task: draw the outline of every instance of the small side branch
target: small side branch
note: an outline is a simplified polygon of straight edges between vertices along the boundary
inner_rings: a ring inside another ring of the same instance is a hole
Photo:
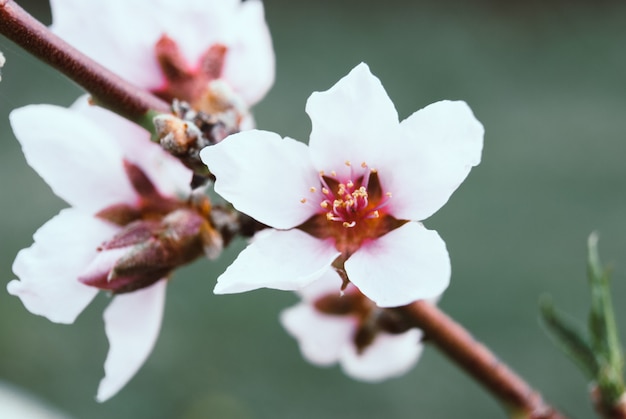
[[[493,395],[503,403],[510,413],[512,418],[537,419],[566,419],[563,415],[544,402],[540,394],[533,389],[520,377],[505,365],[491,352],[482,344],[476,341],[467,330],[453,320],[435,306],[425,301],[418,301],[409,305],[397,309],[409,322],[424,331],[426,338],[480,383]]]
[[[0,33],[40,59],[69,77],[89,92],[97,104],[113,111],[133,121],[142,121],[147,114],[156,112],[163,113],[170,113],[170,106],[166,102],[126,81],[83,54],[53,33],[45,26],[30,15],[12,0],[0,0]]]

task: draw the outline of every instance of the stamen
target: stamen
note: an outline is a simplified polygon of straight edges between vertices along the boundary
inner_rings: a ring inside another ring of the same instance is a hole
[[[366,168],[367,166],[366,162],[362,162],[361,165],[362,168]]]
[[[303,204],[305,204],[307,201],[307,199],[305,198],[303,198],[299,201]]]
[[[346,160],[344,164],[347,166],[351,166],[351,162],[348,160]]]
[[[313,186],[312,187],[311,186],[309,190],[311,193],[315,193],[317,190],[317,188]]]
[[[353,221],[349,223],[347,222],[343,222],[343,227],[347,228],[351,228],[355,226],[356,226],[356,221]]]
[[[329,189],[328,189],[325,187],[322,188],[322,193],[325,195],[330,195],[330,193]]]

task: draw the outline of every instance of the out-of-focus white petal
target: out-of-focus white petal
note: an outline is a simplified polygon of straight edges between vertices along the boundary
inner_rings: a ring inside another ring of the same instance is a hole
[[[310,195],[309,188],[319,185],[318,173],[312,167],[306,145],[289,138],[282,139],[278,134],[265,131],[251,130],[232,135],[216,145],[204,148],[200,154],[202,160],[216,177],[215,191],[231,203],[240,211],[271,227],[282,229],[292,228],[302,223],[319,210],[315,205],[303,204],[300,200]]]
[[[155,55],[155,45],[161,36],[166,34],[176,42],[191,68],[197,67],[201,55],[215,43],[222,43],[232,50],[234,57],[227,57],[225,78],[233,76],[233,85],[245,99],[257,101],[273,78],[273,55],[267,27],[263,21],[262,9],[257,5],[248,5],[237,0],[194,0],[182,2],[174,0],[129,1],[125,0],[111,0],[100,2],[87,2],[79,0],[51,0],[53,20],[52,30],[84,53],[138,86],[149,89],[160,87],[164,80]],[[234,66],[245,66],[247,72],[259,74],[246,77]]]
[[[405,140],[401,150],[398,150],[396,162],[384,168],[380,168],[381,181],[385,181],[386,188],[394,194],[389,209],[396,218],[420,221],[426,219],[444,205],[452,194],[468,175],[472,167],[480,164],[484,131],[482,124],[476,119],[468,105],[462,101],[442,101],[430,105],[416,112],[401,123],[401,129]]]
[[[116,295],[104,313],[105,329],[110,347],[104,366],[105,376],[101,381],[98,389],[97,398],[99,402],[105,401],[116,394],[135,374],[144,363],[151,352],[158,336],[162,320],[165,301],[166,280],[160,280],[151,286],[131,293]]]
[[[296,290],[305,286],[321,276],[329,267],[332,262],[339,254],[332,244],[326,241],[319,240],[299,230],[278,231],[274,230],[266,230],[258,233],[251,244],[239,254],[237,258],[218,279],[214,292],[218,294],[238,293],[261,288],[270,288],[282,290]]]
[[[355,327],[356,319],[348,316],[331,316],[322,314],[309,304],[305,303],[300,303],[281,312],[280,319],[282,325],[298,342],[301,351],[304,357],[313,364],[325,366],[334,364],[338,361],[346,346],[350,346],[352,337]]]
[[[309,98],[306,105],[306,111],[312,122],[312,129],[309,145],[314,166],[318,169],[327,172],[336,171],[340,178],[349,176],[349,168],[344,164],[347,159],[356,167],[365,161],[370,167],[376,166],[390,155],[398,152],[393,142],[398,136],[399,124],[396,110],[378,78],[372,75],[367,65],[362,62],[326,92],[314,92]]]
[[[253,105],[263,98],[274,82],[275,70],[275,60],[270,33],[264,17],[263,3],[258,0],[248,0],[241,4],[236,14],[234,23],[231,27],[232,38],[226,58],[222,76],[244,100],[249,105]]]
[[[34,314],[45,316],[52,321],[60,323],[72,323],[98,292],[97,288],[87,286],[79,282],[77,278],[96,256],[98,246],[104,241],[112,237],[117,228],[76,209],[65,209],[41,227],[34,235],[34,245],[19,252],[13,264],[13,271],[21,279],[11,281],[7,287],[9,293],[19,297],[27,309]]]
[[[341,358],[341,366],[346,374],[356,379],[373,382],[378,382],[390,378],[399,376],[407,372],[414,366],[423,350],[423,346],[420,342],[422,334],[419,329],[412,329],[400,335],[392,335],[385,333],[380,333],[371,344],[359,355],[354,345],[345,346]]]
[[[303,299],[303,301],[311,302],[324,295],[333,294],[339,295],[343,292],[342,289],[343,281],[336,272],[334,268],[330,267],[320,277],[302,289],[297,290],[298,295]],[[347,287],[344,291],[348,292],[354,286],[349,283]]]
[[[119,149],[126,160],[140,167],[152,182],[163,195],[173,197],[187,196],[190,192],[190,185],[193,174],[191,170],[184,166],[181,161],[163,150],[161,146],[151,141],[148,132],[143,128],[103,108],[89,105],[87,95],[76,101],[71,108],[97,125],[106,133],[111,147],[115,146]]]
[[[95,123],[72,110],[50,105],[30,105],[14,110],[10,115],[10,121],[14,132],[21,145],[28,163],[50,186],[57,195],[73,206],[89,211],[97,211],[114,203],[134,203],[137,197],[128,180],[123,167],[122,153],[101,125]]]
[[[69,415],[37,397],[33,394],[6,382],[0,380],[0,417],[6,419],[72,419]]]
[[[345,261],[345,268],[351,282],[365,295],[381,307],[392,307],[405,305],[420,299],[429,299],[441,294],[449,284],[451,270],[449,257],[445,244],[436,231],[427,230],[418,222],[410,222],[374,240],[366,243]]]

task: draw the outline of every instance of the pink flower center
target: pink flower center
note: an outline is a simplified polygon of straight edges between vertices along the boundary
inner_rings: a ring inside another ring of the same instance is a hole
[[[377,238],[402,225],[405,221],[397,220],[385,211],[392,197],[391,192],[385,191],[380,181],[378,171],[368,167],[366,163],[362,163],[359,169],[354,169],[349,161],[345,163],[350,169],[350,176],[345,179],[339,179],[334,171],[329,174],[320,171],[319,178],[320,186],[312,186],[309,191],[312,196],[301,200],[303,204],[315,205],[318,213],[301,225],[300,229],[318,238],[325,239],[330,238],[334,239],[336,248],[347,258],[366,241]]]
[[[224,108],[230,105],[222,103],[224,98],[218,97],[210,88],[210,82],[220,78],[228,50],[226,46],[218,43],[210,46],[200,58],[196,66],[189,65],[176,42],[166,35],[162,35],[155,47],[155,54],[165,80],[164,85],[153,91],[156,95],[169,102],[176,99],[188,102],[195,110],[213,114],[224,110]]]

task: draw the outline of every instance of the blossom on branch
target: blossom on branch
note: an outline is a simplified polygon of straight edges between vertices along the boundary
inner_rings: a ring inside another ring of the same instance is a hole
[[[352,284],[348,285],[341,295],[337,290],[341,283],[340,277],[330,269],[319,279],[299,292],[302,302],[283,311],[280,317],[282,324],[293,337],[297,339],[303,356],[311,363],[321,366],[328,366],[339,363],[346,374],[358,380],[376,382],[404,374],[415,365],[423,349],[421,342],[422,332],[406,324],[404,320],[389,310],[380,308],[356,289]]]
[[[263,3],[259,0],[135,0],[112,0],[96,2],[77,0],[51,0],[53,23],[51,29],[79,50],[139,87],[150,90],[169,102],[174,98],[188,102],[197,110],[212,114],[234,109],[240,117],[245,117],[249,107],[261,100],[273,83],[275,67],[274,55],[268,28],[264,18]]]
[[[427,106],[400,122],[394,106],[381,84],[365,64],[360,64],[328,91],[313,93],[307,102],[306,110],[313,123],[309,146],[271,132],[253,130],[231,135],[220,143],[202,150],[201,158],[216,177],[215,190],[238,210],[275,229],[261,232],[218,280],[215,293],[234,293],[265,287],[295,291],[316,280],[331,266],[344,278],[344,286],[351,282],[366,296],[382,307],[398,306],[440,295],[450,282],[450,262],[445,244],[435,231],[428,230],[420,223],[442,207],[480,159],[483,141],[483,128],[464,101],[443,101]]]
[[[84,97],[69,109],[48,105],[32,105],[13,111],[10,116],[11,124],[28,162],[51,187],[56,194],[71,205],[42,226],[34,235],[34,245],[19,252],[13,265],[13,271],[20,278],[7,284],[9,293],[18,296],[29,311],[59,323],[72,323],[101,289],[115,294],[104,314],[105,327],[110,346],[105,365],[105,376],[100,384],[97,397],[100,402],[110,398],[128,382],[148,357],[158,336],[164,307],[166,281],[173,269],[202,255],[216,256],[222,247],[221,237],[211,225],[209,200],[201,194],[193,193],[190,187],[192,172],[149,140],[149,134],[141,128],[105,110],[89,106]]]

